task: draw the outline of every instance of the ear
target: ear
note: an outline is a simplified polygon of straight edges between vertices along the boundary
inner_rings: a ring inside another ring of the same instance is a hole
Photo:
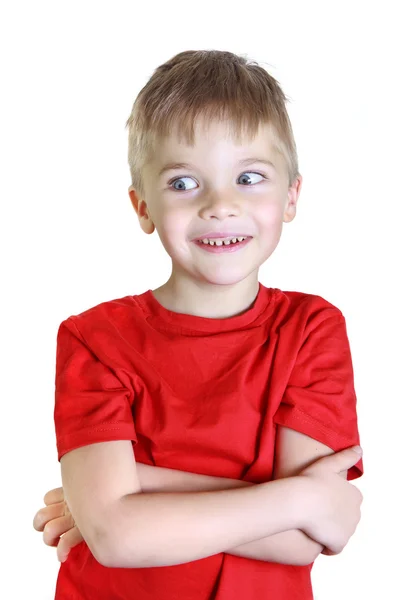
[[[302,185],[303,179],[301,175],[298,175],[293,184],[289,187],[288,192],[288,198],[285,209],[283,220],[285,222],[291,222],[294,218],[296,214],[296,208]]]
[[[140,225],[142,229],[145,233],[150,234],[155,230],[155,226],[149,214],[148,208],[144,200],[139,197],[135,189],[130,185],[128,191],[131,202],[138,217]]]

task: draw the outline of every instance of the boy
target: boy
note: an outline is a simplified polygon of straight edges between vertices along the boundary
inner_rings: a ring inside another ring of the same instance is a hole
[[[273,598],[281,600],[312,599],[310,570],[318,553],[338,554],[356,529],[362,496],[348,481],[363,475],[362,458],[349,448],[359,443],[352,363],[344,318],[340,310],[319,296],[264,287],[258,280],[258,270],[278,246],[283,224],[293,220],[302,183],[292,130],[285,106],[286,99],[277,81],[259,66],[227,51],[186,51],[161,65],[138,95],[127,123],[129,131],[130,198],[144,233],[157,232],[172,261],[171,278],[160,288],[102,303],[62,322],[57,334],[55,425],[66,505],[62,494],[49,496],[45,543],[52,543],[66,531],[59,544],[60,567],[55,598],[220,600]],[[68,506],[73,516],[60,514],[60,507]],[[41,531],[44,524],[36,515],[35,527]]]

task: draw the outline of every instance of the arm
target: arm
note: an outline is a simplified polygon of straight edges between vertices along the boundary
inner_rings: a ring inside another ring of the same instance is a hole
[[[309,538],[299,530],[290,530],[266,537],[235,547],[225,550],[226,554],[257,560],[293,565],[306,565],[311,563],[315,558],[314,554],[315,550],[314,545],[321,546]],[[242,488],[257,485],[250,482],[222,477],[210,476],[172,469],[137,463],[137,470],[143,491],[148,493],[163,492],[213,491]]]
[[[307,565],[314,561],[324,548],[321,544],[312,539],[299,529],[294,529],[228,550],[227,553],[267,561],[295,565]],[[335,453],[331,448],[306,435],[286,427],[278,426],[276,434],[275,451],[275,458],[273,480],[296,476],[308,466],[320,458]],[[347,480],[347,470],[339,474]]]
[[[323,549],[322,545],[308,537],[304,532],[298,529],[293,529],[225,550],[227,554],[258,560],[293,565],[307,565],[314,561]],[[208,491],[252,486],[256,484],[239,480],[220,477],[215,477],[137,463],[138,472],[143,491],[148,492],[160,491],[169,492],[196,491]],[[331,448],[297,431],[278,425],[276,440],[276,455],[273,478],[278,479],[297,475],[305,468],[319,458],[334,453]],[[343,471],[340,475],[347,480],[347,472]]]
[[[266,538],[228,550],[227,554],[293,565],[307,565],[313,562],[322,551],[324,547],[299,529],[288,530]],[[330,447],[300,432],[278,425],[276,433],[275,448],[275,459],[273,476],[274,480],[298,475],[305,468],[320,458],[335,453]],[[347,480],[347,470],[339,474]]]
[[[96,559],[103,565],[111,567],[135,568],[181,564],[207,557],[248,542],[294,528],[298,525],[299,514],[304,515],[309,508],[303,500],[303,482],[298,478],[289,478],[238,489],[192,493],[143,493],[140,486],[131,441],[112,441],[81,447],[67,453],[60,460],[65,499],[83,536]]]

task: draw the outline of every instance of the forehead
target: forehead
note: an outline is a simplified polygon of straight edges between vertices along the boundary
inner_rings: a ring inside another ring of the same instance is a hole
[[[269,124],[260,124],[257,131],[254,136],[249,136],[245,131],[240,134],[235,130],[233,123],[226,121],[207,121],[204,119],[198,119],[194,125],[194,141],[193,145],[189,144],[185,138],[180,133],[176,125],[167,136],[159,141],[154,151],[158,158],[166,159],[166,155],[173,155],[178,151],[185,151],[185,153],[194,153],[209,152],[210,148],[215,149],[228,150],[231,152],[239,154],[242,150],[255,150],[274,153],[275,149],[274,144],[275,137],[272,128]]]

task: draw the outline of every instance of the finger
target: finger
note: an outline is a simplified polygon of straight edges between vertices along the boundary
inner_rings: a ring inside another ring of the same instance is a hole
[[[64,501],[64,496],[63,489],[64,488],[60,487],[51,490],[46,493],[44,497],[44,503],[47,505]]]
[[[78,528],[74,527],[63,535],[60,540],[57,547],[57,557],[60,562],[65,562],[71,549],[83,541],[83,538]]]
[[[60,502],[62,503],[52,504],[42,508],[35,514],[33,522],[33,526],[35,530],[39,531],[43,531],[44,527],[48,522],[52,520],[63,516],[67,513],[65,507],[65,502]]]
[[[45,544],[49,546],[53,546],[57,545],[59,540],[60,536],[64,534],[73,528],[75,524],[73,520],[72,515],[67,515],[59,518],[54,519],[50,521],[45,525],[43,533],[43,540]]]

